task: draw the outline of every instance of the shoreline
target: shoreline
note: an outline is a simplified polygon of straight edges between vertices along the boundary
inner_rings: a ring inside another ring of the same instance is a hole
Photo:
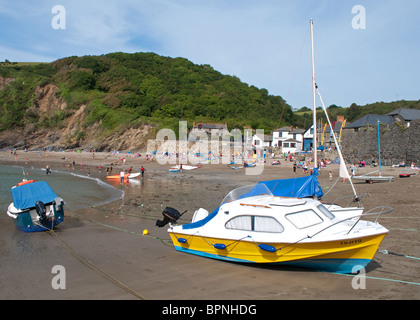
[[[170,300],[223,299],[262,300],[296,299],[420,299],[420,286],[406,283],[420,283],[418,272],[418,261],[402,257],[378,252],[367,270],[368,277],[394,281],[367,279],[366,290],[354,290],[350,284],[353,278],[287,267],[269,268],[237,264],[199,257],[175,251],[165,228],[156,228],[155,219],[160,219],[163,207],[171,206],[180,210],[189,210],[179,223],[188,223],[195,210],[201,207],[211,210],[218,206],[226,194],[234,188],[264,180],[300,177],[304,175],[302,169],[293,174],[292,163],[284,162],[279,166],[266,165],[261,175],[247,176],[242,169],[234,171],[226,165],[205,165],[201,168],[181,173],[168,173],[169,165],[161,165],[155,162],[147,163],[144,157],[136,158],[126,154],[94,153],[52,152],[43,153],[18,151],[17,160],[9,153],[0,152],[0,161],[4,164],[44,168],[48,163],[53,170],[72,171],[71,161],[76,161],[75,173],[87,175],[89,168],[91,177],[98,178],[124,192],[122,197],[110,203],[66,213],[64,222],[57,227],[56,235],[84,257],[147,299]],[[1,217],[5,221],[0,224],[4,246],[1,253],[10,263],[2,264],[3,274],[0,279],[4,284],[1,299],[138,299],[131,294],[112,283],[79,261],[46,233],[26,234],[16,231],[8,219]],[[382,174],[395,176],[394,182],[372,183],[354,183],[358,194],[369,193],[370,197],[362,198],[366,210],[382,204],[394,207],[394,212],[381,218],[379,222],[390,230],[379,249],[420,258],[419,234],[420,230],[420,192],[418,175],[403,179],[398,178],[399,173],[408,172],[405,168],[382,168]],[[338,196],[352,194],[350,184],[338,181],[338,165],[329,165],[318,177],[327,201],[334,201]],[[136,173],[143,164],[146,169],[145,177],[120,185],[106,180],[106,167],[114,161],[120,161],[113,168],[113,174],[132,165]],[[67,281],[67,290],[55,290],[51,288],[51,267],[57,263],[66,267]],[[377,168],[362,168],[357,174],[372,172]],[[32,265],[29,270],[22,261],[32,258]],[[149,237],[142,234],[144,229],[149,229]],[[328,171],[333,172],[333,180],[329,180]],[[127,157],[126,164],[120,163],[123,156]],[[27,248],[22,254],[20,242]],[[102,171],[97,170],[99,165],[103,166]]]

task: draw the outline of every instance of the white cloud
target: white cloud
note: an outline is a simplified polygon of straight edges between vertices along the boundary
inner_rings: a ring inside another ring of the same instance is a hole
[[[317,79],[327,103],[348,106],[353,102],[360,104],[388,99],[414,97],[418,94],[413,88],[419,69],[419,50],[417,18],[416,14],[420,7],[417,0],[396,1],[392,0],[366,2],[367,30],[353,30],[351,26],[353,0],[282,1],[276,0],[153,0],[97,1],[65,0],[59,1],[66,8],[66,30],[55,30],[51,29],[51,7],[59,2],[47,0],[42,2],[21,1],[6,5],[6,1],[0,1],[0,34],[2,41],[0,57],[7,54],[10,60],[44,61],[49,58],[53,60],[70,55],[102,54],[118,51],[128,52],[149,51],[172,57],[182,56],[198,64],[209,64],[223,73],[235,75],[248,84],[266,88],[272,94],[281,95],[295,107],[311,104],[311,87],[309,32],[309,19],[314,17]]]

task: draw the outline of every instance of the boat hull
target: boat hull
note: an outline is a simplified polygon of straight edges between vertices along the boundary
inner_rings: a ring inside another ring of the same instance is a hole
[[[54,210],[54,213],[48,217],[47,221],[42,225],[36,217],[37,215],[35,210],[27,210],[19,213],[15,213],[8,211],[9,216],[13,216],[13,218],[15,225],[20,231],[27,232],[38,232],[50,230],[59,224],[64,221],[64,211],[61,204],[61,210]]]
[[[238,241],[226,239],[212,238],[207,238],[195,235],[183,235],[169,232],[176,250],[205,257],[234,262],[279,265],[290,265],[308,268],[321,271],[326,271],[340,273],[355,273],[368,265],[373,258],[386,233],[350,239],[318,242],[302,242],[293,244],[283,243],[264,243],[262,247],[276,248],[276,252],[270,252],[260,248],[261,244],[248,239]]]

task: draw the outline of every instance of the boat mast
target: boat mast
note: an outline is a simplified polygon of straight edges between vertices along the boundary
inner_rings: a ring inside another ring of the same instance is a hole
[[[314,159],[314,171],[316,167],[317,168],[317,133],[316,112],[316,92],[315,71],[314,60],[313,29],[313,21],[311,18],[310,22],[311,36],[311,46],[312,68],[312,89],[313,111],[313,124],[314,128],[313,137]]]
[[[381,176],[381,155],[380,138],[380,122],[381,121],[377,120],[377,124],[378,140],[378,152],[379,168],[379,176]]]
[[[355,201],[358,201],[360,205],[360,200],[355,189],[352,181],[350,176],[349,176],[341,150],[334,132],[332,128],[332,124],[329,118],[326,108],[315,81],[314,58],[313,33],[313,21],[311,18],[310,22],[311,30],[311,41],[312,63],[312,79],[313,101],[313,118],[315,129],[316,131],[316,93],[318,93],[321,103],[322,107],[327,119],[327,121],[330,127],[330,131],[333,135],[335,145],[339,155],[340,161],[340,171],[342,170],[346,177],[349,181],[355,196]],[[315,130],[314,139],[314,160],[315,162],[314,169],[317,165],[317,153],[316,132]]]

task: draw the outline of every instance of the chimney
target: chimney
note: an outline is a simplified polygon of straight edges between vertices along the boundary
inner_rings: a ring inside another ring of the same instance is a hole
[[[337,121],[343,123],[345,119],[344,116],[345,115],[340,115],[338,116],[337,117]]]

